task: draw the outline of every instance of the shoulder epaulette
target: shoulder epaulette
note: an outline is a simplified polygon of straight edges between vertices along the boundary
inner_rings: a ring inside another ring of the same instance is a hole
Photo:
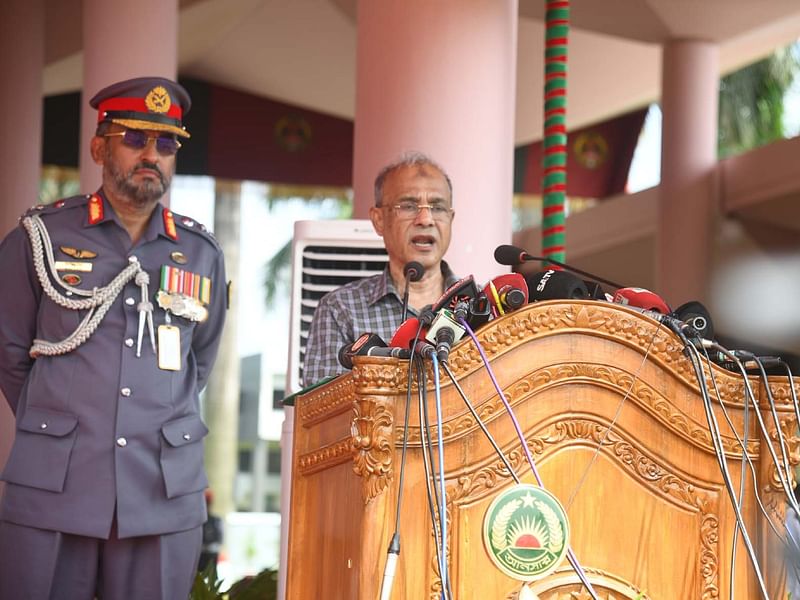
[[[185,230],[190,231],[204,238],[214,245],[217,248],[221,247],[211,231],[204,225],[189,217],[177,213],[173,213],[174,223],[182,229]]]
[[[40,204],[33,206],[26,211],[20,218],[21,219],[34,214],[45,215],[67,209],[78,207],[85,206],[91,195],[80,195],[62,199],[49,204]]]

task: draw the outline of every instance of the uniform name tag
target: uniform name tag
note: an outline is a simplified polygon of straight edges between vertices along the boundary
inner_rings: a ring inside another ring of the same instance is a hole
[[[70,271],[87,272],[91,272],[93,267],[93,263],[89,262],[65,261],[56,261],[55,266],[57,271]]]
[[[177,371],[181,369],[180,332],[178,327],[170,325],[160,325],[158,328],[158,365],[160,369],[165,370]]]

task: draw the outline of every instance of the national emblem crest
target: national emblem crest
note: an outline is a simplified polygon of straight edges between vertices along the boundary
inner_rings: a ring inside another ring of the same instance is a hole
[[[483,538],[486,551],[493,563],[508,576],[523,581],[533,581],[550,573],[561,563],[569,548],[569,524],[565,511],[555,496],[535,485],[520,484],[503,492],[492,501],[484,517]]]

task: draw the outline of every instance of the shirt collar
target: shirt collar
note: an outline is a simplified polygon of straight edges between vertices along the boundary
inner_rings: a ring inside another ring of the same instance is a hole
[[[84,227],[91,227],[111,221],[115,223],[124,229],[123,225],[101,188],[94,194],[95,200],[90,197],[87,207],[87,217]],[[159,202],[155,207],[149,219],[147,227],[142,237],[142,241],[151,241],[159,236],[175,242],[177,237],[170,234],[167,230],[167,220],[164,216],[165,207]],[[94,211],[99,211],[99,214]]]
[[[371,306],[388,295],[392,295],[402,302],[402,300],[391,278],[388,263],[376,282],[367,303]],[[444,288],[445,290],[459,279],[453,272],[446,261],[442,260],[440,266],[444,281]]]

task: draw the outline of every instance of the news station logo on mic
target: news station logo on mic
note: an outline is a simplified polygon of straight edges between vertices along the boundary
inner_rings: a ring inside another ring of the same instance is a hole
[[[483,538],[486,551],[495,566],[507,575],[521,581],[531,581],[544,577],[558,567],[569,550],[569,523],[566,513],[557,498],[543,488],[530,484],[519,484],[501,493],[494,499],[485,513],[483,527]]]

